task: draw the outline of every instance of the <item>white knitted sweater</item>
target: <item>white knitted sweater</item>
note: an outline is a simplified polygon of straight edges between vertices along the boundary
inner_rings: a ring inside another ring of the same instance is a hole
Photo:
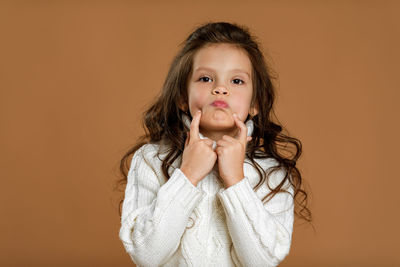
[[[126,251],[137,266],[246,266],[277,266],[289,253],[292,235],[294,214],[293,197],[287,193],[279,193],[265,204],[261,201],[270,191],[265,183],[256,192],[252,189],[259,181],[259,174],[246,157],[243,168],[245,177],[238,183],[225,189],[218,175],[218,171],[216,167],[195,187],[179,169],[181,157],[175,161],[169,172],[171,177],[167,181],[161,171],[162,158],[156,156],[158,149],[164,150],[159,144],[146,144],[135,152],[131,162],[122,210],[121,225],[119,236],[122,241]],[[269,185],[273,188],[284,178],[284,172],[280,170],[269,175]],[[265,170],[278,163],[274,158],[255,159]],[[284,188],[293,194],[293,189],[287,181]]]

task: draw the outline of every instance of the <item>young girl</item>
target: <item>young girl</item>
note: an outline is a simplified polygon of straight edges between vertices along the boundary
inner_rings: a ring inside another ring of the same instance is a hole
[[[233,23],[206,23],[196,29],[186,40],[183,47],[172,63],[159,97],[145,113],[144,120],[146,133],[137,145],[127,152],[121,162],[121,170],[127,183],[122,208],[121,225],[119,236],[131,258],[138,266],[277,266],[289,253],[293,231],[294,213],[311,222],[311,214],[306,206],[307,194],[301,188],[301,174],[295,165],[301,153],[301,144],[299,140],[281,133],[282,127],[271,120],[275,95],[270,74],[258,45],[247,29]],[[284,156],[278,148],[284,149],[282,143],[295,145],[296,150],[292,157]],[[294,210],[296,196],[300,196],[300,213]],[[128,173],[127,163],[129,155],[133,155]]]

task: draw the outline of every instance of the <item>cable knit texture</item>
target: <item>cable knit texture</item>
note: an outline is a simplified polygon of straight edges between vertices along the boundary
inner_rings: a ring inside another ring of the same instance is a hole
[[[265,183],[256,192],[252,189],[259,181],[259,174],[246,157],[243,168],[245,177],[235,185],[224,188],[215,168],[195,187],[179,168],[182,158],[176,160],[170,170],[171,179],[167,180],[161,172],[162,156],[158,158],[156,154],[161,147],[157,144],[146,144],[136,151],[131,162],[122,210],[121,225],[119,236],[126,251],[137,266],[253,266],[277,266],[285,257],[289,253],[293,229],[294,209],[292,196],[287,193],[279,193],[266,203],[261,201],[270,191]],[[273,189],[283,178],[285,173],[281,170],[270,175],[269,184]],[[275,159],[255,159],[266,170],[278,163]],[[287,181],[284,188],[293,194],[293,189]]]

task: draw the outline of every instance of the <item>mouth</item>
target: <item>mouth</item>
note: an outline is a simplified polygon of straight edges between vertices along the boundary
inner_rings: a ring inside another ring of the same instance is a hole
[[[216,100],[218,101],[214,101],[211,105],[217,107],[223,108],[227,108],[229,106],[226,102],[221,100]]]

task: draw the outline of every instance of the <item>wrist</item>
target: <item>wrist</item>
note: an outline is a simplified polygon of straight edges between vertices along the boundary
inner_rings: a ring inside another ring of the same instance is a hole
[[[180,170],[191,183],[195,186],[197,186],[197,182],[198,184],[197,180],[193,179],[192,177],[193,177],[189,171],[184,168],[180,168]]]
[[[241,175],[237,175],[233,177],[227,178],[223,178],[224,187],[227,188],[236,184],[240,182],[244,179],[244,174],[239,174]]]

